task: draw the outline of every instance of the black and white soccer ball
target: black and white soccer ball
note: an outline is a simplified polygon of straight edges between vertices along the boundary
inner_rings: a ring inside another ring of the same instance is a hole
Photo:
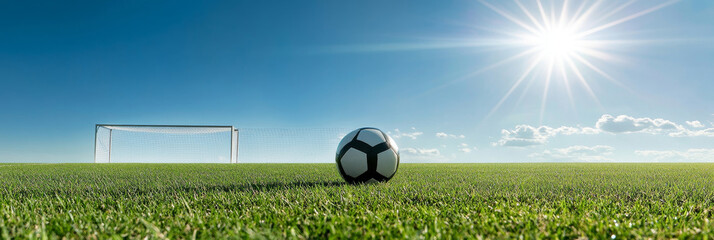
[[[377,128],[360,128],[346,135],[341,141],[338,146],[336,156],[336,161],[338,170],[343,179],[350,183],[385,182],[391,179],[395,174],[398,168],[399,162],[399,154],[398,147],[392,138]]]

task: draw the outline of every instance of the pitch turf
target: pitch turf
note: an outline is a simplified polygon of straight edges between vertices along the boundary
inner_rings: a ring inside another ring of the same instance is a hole
[[[621,238],[681,238],[712,235],[714,202],[714,164],[402,164],[395,178],[387,184],[361,185],[344,185],[333,164],[240,164],[236,165],[202,164],[58,164],[38,165],[0,164],[0,230],[2,237],[97,238],[142,238],[146,237],[187,238],[263,237],[276,238],[445,238],[483,237],[488,238]]]

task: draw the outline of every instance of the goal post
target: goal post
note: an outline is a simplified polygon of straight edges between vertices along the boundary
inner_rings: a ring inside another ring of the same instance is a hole
[[[234,126],[201,125],[138,125],[116,124],[95,124],[94,163],[138,163],[142,162],[157,163],[237,163],[239,132]]]

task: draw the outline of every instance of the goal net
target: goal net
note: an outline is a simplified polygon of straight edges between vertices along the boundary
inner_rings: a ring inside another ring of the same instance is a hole
[[[240,128],[238,132],[240,133],[239,139],[240,139],[238,162],[243,163],[334,163],[336,150],[342,137],[349,133],[353,129],[339,128]]]
[[[110,125],[98,124],[95,129],[95,163],[236,163],[238,135],[234,127],[230,126],[187,126],[165,125]]]

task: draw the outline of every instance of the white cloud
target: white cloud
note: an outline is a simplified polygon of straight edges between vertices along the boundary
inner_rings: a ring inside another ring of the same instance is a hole
[[[684,130],[678,132],[670,133],[669,136],[676,137],[694,137],[701,136],[710,137],[714,137],[714,128],[708,128],[706,129],[696,130],[682,129]]]
[[[458,151],[466,153],[472,153],[470,152],[475,151],[479,149],[476,147],[468,148],[470,147],[462,147],[458,149]]]
[[[545,144],[549,138],[560,134],[564,135],[585,134],[598,134],[600,131],[596,129],[588,127],[580,128],[563,126],[556,128],[545,126],[535,127],[527,125],[518,125],[512,130],[503,129],[501,132],[503,137],[497,142],[493,143],[494,146],[506,146],[521,147],[535,145]]]
[[[451,160],[452,156],[448,156],[443,153],[438,149],[434,148],[426,148],[410,147],[405,148],[400,148],[400,161],[403,162],[447,162]]]
[[[403,148],[399,150],[401,154],[411,155],[415,156],[432,157],[440,156],[441,155],[439,150],[434,148],[433,149],[413,148]]]
[[[660,161],[695,162],[710,162],[714,161],[714,149],[689,149],[685,151],[670,151],[648,150],[643,150],[635,151],[635,154],[649,158],[648,160]]]
[[[478,148],[476,147],[468,147],[470,146],[466,143],[462,143],[458,145],[458,151],[466,153],[469,153],[473,151],[478,150]]]
[[[701,136],[714,137],[714,128],[710,128],[697,130],[688,129],[683,125],[672,122],[672,121],[659,118],[636,118],[625,115],[621,115],[617,117],[613,117],[612,115],[603,115],[596,124],[597,128],[603,131],[617,134],[620,133],[638,133],[661,134],[666,134],[672,137],[692,137]],[[696,128],[702,128],[705,126],[698,121],[686,121],[687,124]]]
[[[536,127],[528,125],[517,125],[513,130],[502,129],[501,134],[501,138],[497,142],[491,143],[495,146],[502,146],[521,147],[545,144],[549,138],[559,135],[571,135],[582,134],[593,135],[605,132],[616,134],[643,133],[656,134],[665,134],[672,137],[690,137],[703,136],[714,137],[714,128],[710,128],[694,130],[672,121],[659,118],[637,118],[625,115],[614,116],[606,114],[600,117],[595,124],[595,128],[589,127],[575,127],[563,126],[556,128],[545,126]],[[697,128],[702,128],[705,126],[698,121],[687,121],[687,125]]]
[[[413,139],[413,140],[422,135],[423,135],[423,132],[417,132],[415,128],[411,128],[413,132],[402,132],[398,129],[395,129],[394,133],[390,132],[388,132],[389,135],[394,138],[397,139],[404,137],[408,138]]]
[[[617,133],[627,133],[642,132],[655,134],[665,132],[673,132],[680,131],[685,128],[671,121],[658,118],[654,119],[650,118],[636,118],[625,115],[620,115],[616,117],[611,115],[605,114],[596,122],[596,128],[606,132]]]
[[[542,127],[537,128],[527,125],[517,125],[514,130],[509,130],[503,129],[501,132],[503,137],[495,144],[502,146],[526,146],[544,144],[549,136],[546,131],[541,131]]]
[[[460,139],[464,139],[465,137],[466,136],[462,134],[460,135],[453,134],[449,134],[442,132],[438,132],[437,134],[436,132],[436,137],[441,138],[445,138]]]
[[[583,146],[572,146],[565,148],[557,148],[550,150],[546,150],[541,153],[534,153],[529,155],[529,157],[534,158],[541,160],[556,161],[586,161],[590,162],[595,161],[608,161],[613,160],[607,156],[612,155],[614,148],[610,146],[598,145],[593,147]]]
[[[697,128],[701,128],[706,127],[699,121],[686,121],[686,124],[690,126],[690,127]]]

